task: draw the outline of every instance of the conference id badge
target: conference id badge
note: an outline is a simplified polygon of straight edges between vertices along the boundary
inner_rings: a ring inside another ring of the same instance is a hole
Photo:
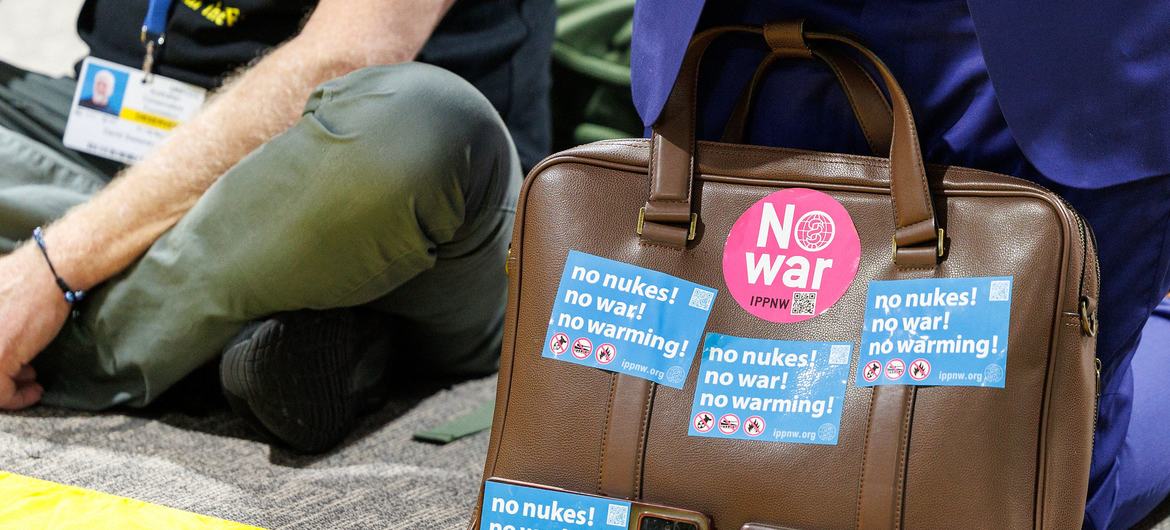
[[[895,385],[970,386],[1001,388],[1005,387],[1013,280],[1011,276],[987,277],[870,281],[856,376],[857,386]]]
[[[682,388],[717,293],[714,289],[661,272],[576,251],[570,251],[561,277],[544,343],[543,357],[598,368],[642,378],[674,388]]]
[[[88,56],[82,64],[63,139],[65,147],[128,164],[139,161],[173,129],[191,117],[202,105],[206,96],[206,89],[155,74],[147,82],[145,73],[138,69]]]
[[[574,492],[558,488],[497,478],[485,480],[479,530],[710,530],[710,519],[702,513],[678,508]]]

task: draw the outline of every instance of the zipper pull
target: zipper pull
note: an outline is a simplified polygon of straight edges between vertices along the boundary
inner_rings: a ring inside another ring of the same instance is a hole
[[[1080,300],[1079,313],[1083,332],[1090,337],[1096,336],[1098,329],[1098,322],[1096,316],[1096,308],[1090,306],[1090,299],[1086,296],[1082,296]]]

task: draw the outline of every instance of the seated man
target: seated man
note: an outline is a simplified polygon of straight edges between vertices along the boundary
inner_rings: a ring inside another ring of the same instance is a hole
[[[73,81],[51,80],[0,63],[0,254],[0,346],[0,409],[20,409],[38,402],[85,409],[146,405],[194,369],[228,351],[220,370],[229,402],[253,424],[298,450],[320,452],[344,437],[368,389],[375,386],[386,355],[366,355],[373,345],[391,345],[391,369],[411,367],[454,375],[483,375],[495,370],[506,297],[505,261],[522,167],[532,166],[548,150],[548,67],[555,14],[551,0],[320,0],[248,2],[230,17],[210,16],[199,1],[174,2],[154,73],[218,89],[208,104],[140,162],[124,169],[107,185],[113,164],[63,148],[60,139]],[[147,1],[87,0],[77,27],[95,56],[137,67],[144,58],[138,32]],[[36,227],[43,227],[43,251],[30,237]],[[69,301],[62,291],[87,291],[79,302]]]

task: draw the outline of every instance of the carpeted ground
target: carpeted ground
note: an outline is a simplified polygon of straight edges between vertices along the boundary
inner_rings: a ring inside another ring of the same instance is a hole
[[[205,371],[174,388],[150,409],[95,414],[43,407],[12,414],[0,414],[0,470],[91,489],[267,528],[326,529],[456,529],[465,527],[476,495],[488,440],[487,431],[442,446],[412,441],[413,432],[432,428],[471,411],[494,398],[495,377],[456,383],[405,380],[394,383],[395,399],[365,419],[339,448],[320,456],[306,456],[275,448],[255,434],[223,405],[211,373]],[[1166,502],[1138,530],[1170,530],[1170,502]]]
[[[434,384],[405,389],[398,398],[365,420],[340,448],[319,457],[308,457],[273,448],[253,435],[243,422],[224,409],[182,413],[172,403],[167,410],[122,413],[92,414],[40,407],[20,413],[0,415],[0,469],[47,480],[74,485],[268,528],[420,528],[451,529],[465,526],[477,491],[489,434],[485,432],[442,446],[411,441],[412,434],[473,410],[479,404],[494,397],[493,377],[442,388]]]
[[[297,455],[271,446],[249,431],[245,424],[211,398],[164,403],[154,410],[93,414],[41,407],[15,414],[0,414],[0,470],[87,488],[268,528],[361,528],[456,529],[465,527],[477,491],[489,434],[485,432],[442,446],[412,441],[412,434],[469,412],[494,396],[494,377],[448,385],[424,383],[400,391],[397,398],[372,415],[335,451],[316,457]],[[1170,503],[1166,503],[1141,529],[1170,530]]]

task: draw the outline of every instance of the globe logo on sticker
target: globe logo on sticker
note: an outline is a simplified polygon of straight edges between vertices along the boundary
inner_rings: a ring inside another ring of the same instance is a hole
[[[677,365],[671,367],[666,374],[666,380],[673,384],[679,384],[683,381],[684,375],[684,371],[682,367]]]
[[[822,441],[827,441],[831,440],[836,436],[837,432],[837,427],[831,423],[825,423],[820,426],[817,432],[818,438]]]
[[[1003,370],[999,365],[991,364],[986,367],[983,374],[983,383],[987,384],[988,383],[994,384],[1000,382],[1003,377]]]
[[[749,314],[771,322],[792,323],[814,318],[828,310],[843,296],[854,280],[860,261],[860,240],[855,226],[847,210],[831,196],[816,190],[793,188],[773,192],[747,208],[732,226],[725,243],[722,263],[724,279],[733,298]]]
[[[827,247],[833,240],[835,233],[833,218],[821,211],[811,211],[801,216],[796,225],[796,243],[804,250],[810,252],[817,252]]]

